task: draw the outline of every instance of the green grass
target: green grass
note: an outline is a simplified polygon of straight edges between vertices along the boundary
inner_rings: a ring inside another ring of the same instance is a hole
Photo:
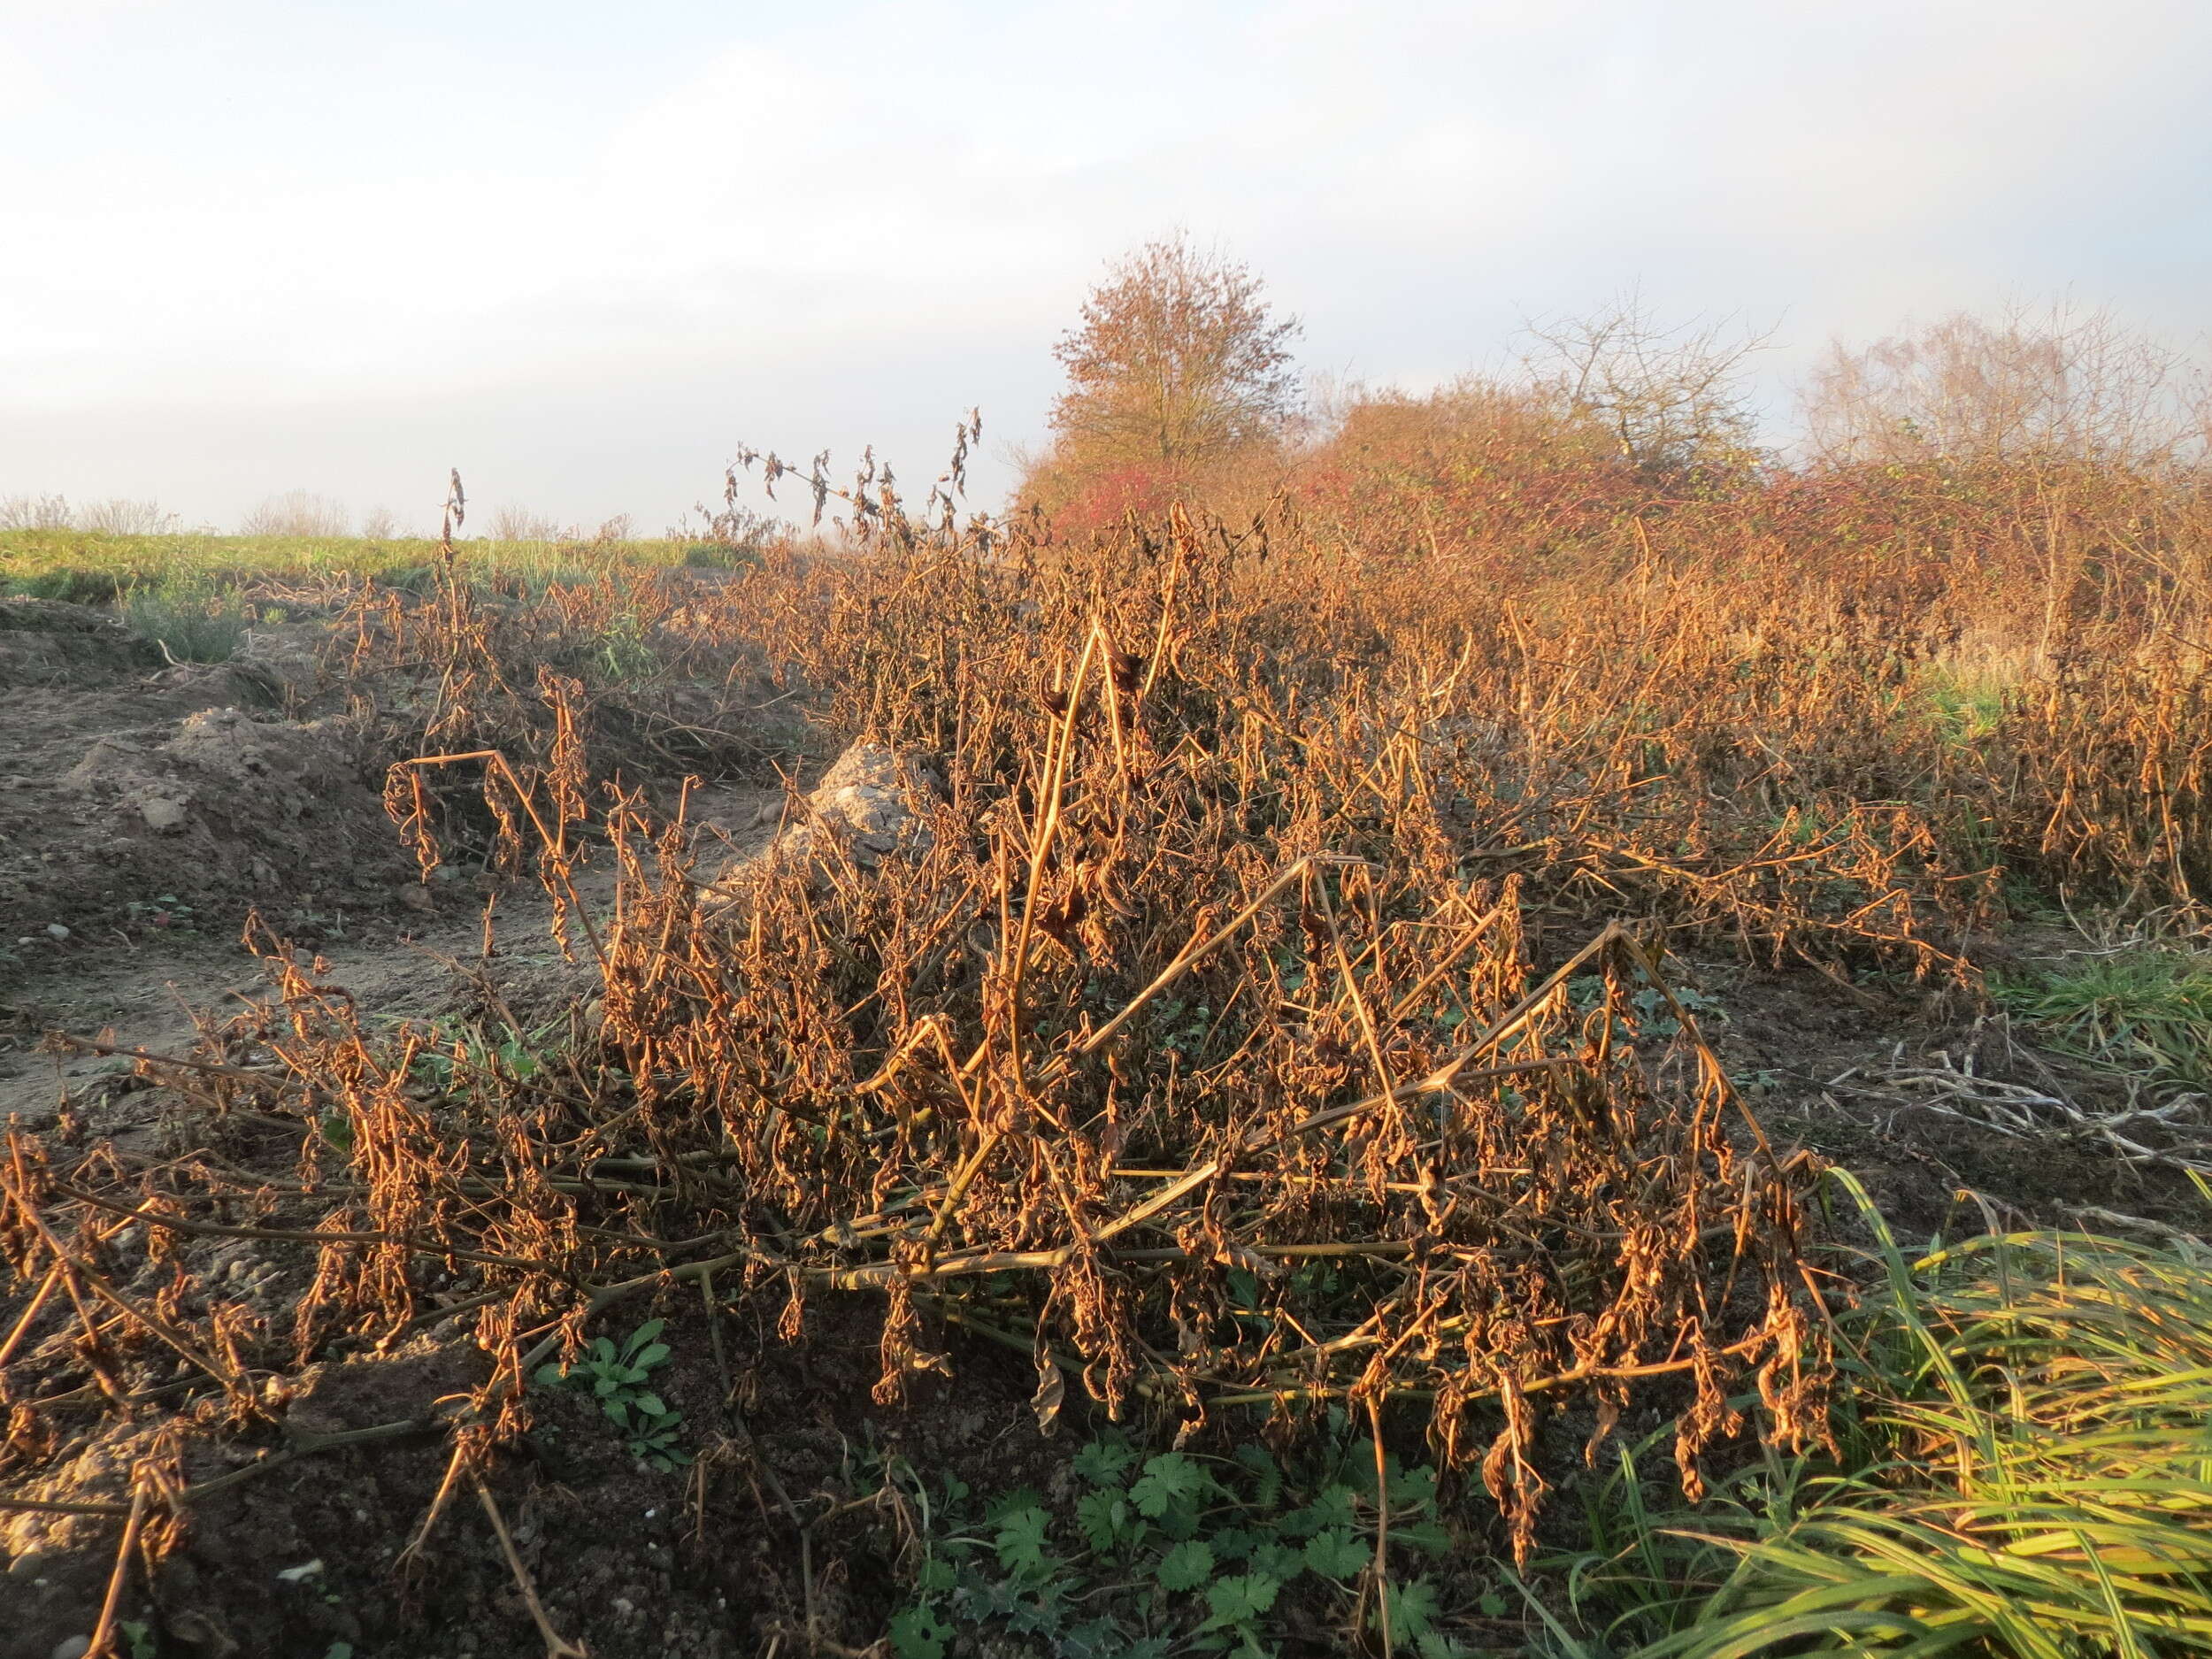
[[[2155,1086],[2212,1090],[2212,956],[2156,947],[2093,958],[2030,979],[1993,980],[1992,990],[2001,1006],[2035,1028],[2039,1040],[2050,1047],[2096,1064],[2146,1076]]]
[[[72,530],[0,531],[0,591],[82,603],[108,603],[118,590],[159,588],[183,578],[216,586],[267,578],[306,579],[345,574],[393,580],[431,570],[438,548],[433,540],[197,535],[116,536]],[[678,541],[644,540],[599,544],[465,540],[456,542],[457,560],[464,570],[547,581],[586,579],[604,572],[672,568],[687,564],[694,544]]]
[[[196,595],[173,587],[127,590],[114,598],[118,615],[134,632],[158,643],[167,657],[175,663],[223,663],[234,657],[257,618],[235,588]]]
[[[1997,731],[2005,714],[2003,687],[1991,680],[1959,680],[1939,672],[1931,674],[1926,694],[1926,706],[1936,731],[1949,742],[1971,743]]]
[[[1855,1181],[1840,1177],[1878,1233],[1880,1279],[1846,1326],[1855,1386],[1839,1415],[1839,1461],[1773,1456],[1736,1476],[1695,1512],[1654,1514],[1632,1459],[1591,1506],[1594,1548],[1557,1563],[1567,1593],[1536,1604],[1553,1651],[1582,1658],[1747,1659],[1755,1655],[1972,1655],[1978,1659],[2148,1659],[2212,1652],[2212,1253],[2186,1239],[2157,1247],[2057,1232],[1989,1234],[1908,1262]]]
[[[269,608],[272,591],[282,596],[286,584],[365,577],[421,594],[436,583],[437,543],[427,541],[196,535],[116,536],[72,530],[0,532],[0,594],[112,607],[136,632],[158,641],[174,662],[218,663],[232,659],[253,624],[283,620],[283,611]],[[470,580],[534,598],[556,584],[582,584],[603,575],[677,568],[732,567],[747,562],[736,554],[692,542],[655,540],[606,543],[459,541],[456,545],[457,567]],[[645,678],[660,665],[642,640],[619,629],[609,635],[599,667],[611,680]]]

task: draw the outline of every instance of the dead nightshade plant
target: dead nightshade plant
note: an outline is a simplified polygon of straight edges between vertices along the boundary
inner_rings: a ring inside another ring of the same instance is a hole
[[[1821,1435],[1831,1367],[1798,1203],[1808,1169],[1770,1152],[1637,930],[1607,925],[1546,973],[1533,967],[1520,881],[1469,872],[1411,709],[1384,721],[1361,709],[1289,726],[1305,671],[1289,657],[1282,682],[1202,659],[1249,624],[1221,588],[1236,559],[1179,517],[1173,538],[1118,587],[1059,579],[1079,618],[1056,664],[1023,678],[930,648],[904,664],[912,719],[947,721],[948,802],[923,854],[865,869],[837,848],[765,863],[738,908],[710,903],[683,832],[619,791],[589,809],[569,685],[548,676],[550,764],[518,768],[496,753],[442,753],[396,772],[391,803],[426,860],[436,856],[415,781],[432,763],[480,767],[504,857],[534,859],[572,949],[597,966],[598,1002],[551,1064],[508,1065],[494,1043],[427,1026],[372,1033],[342,989],[264,940],[280,996],[176,1076],[223,1108],[301,1125],[301,1168],[282,1188],[201,1164],[51,1175],[21,1146],[4,1212],[18,1277],[90,1286],[78,1233],[124,1221],[185,1234],[243,1196],[316,1212],[295,1225],[232,1230],[314,1254],[289,1344],[220,1358],[214,1331],[169,1332],[242,1415],[265,1375],[350,1337],[382,1341],[470,1308],[492,1374],[442,1415],[456,1441],[451,1470],[420,1533],[530,1417],[526,1378],[581,1350],[595,1314],[676,1284],[699,1284],[717,1305],[763,1307],[795,1341],[817,1298],[862,1294],[882,1305],[880,1402],[950,1366],[948,1327],[1027,1354],[1048,1427],[1078,1388],[1106,1408],[1198,1423],[1235,1408],[1294,1418],[1328,1406],[1420,1418],[1442,1464],[1480,1479],[1525,1555],[1552,1480],[1545,1423],[1571,1414],[1593,1451],[1644,1394],[1682,1407],[1675,1454],[1687,1488],[1716,1445],[1754,1432],[1796,1445]],[[917,599],[1004,593],[1008,570],[944,526],[903,533],[882,574]],[[620,872],[612,906],[593,914],[573,880],[588,838]],[[1655,994],[1679,1031],[1641,1042],[1638,1011]]]
[[[391,1344],[431,1322],[471,1319],[495,1366],[475,1394],[377,1431],[454,1436],[449,1500],[530,1417],[529,1377],[584,1351],[595,1315],[676,1286],[805,1335],[808,1306],[841,1292],[882,1306],[881,1398],[894,1402],[950,1363],[949,1331],[1016,1348],[1035,1364],[1041,1421],[1074,1396],[1192,1425],[1234,1409],[1293,1418],[1332,1406],[1425,1423],[1439,1461],[1484,1483],[1525,1553],[1556,1470],[1551,1424],[1596,1443],[1640,1398],[1681,1416],[1677,1458],[1687,1486],[1716,1443],[1754,1432],[1793,1443],[1822,1434],[1830,1362],[1798,1202],[1805,1170],[1770,1154],[1668,982],[1664,944],[1683,940],[1857,980],[1970,988],[1961,946],[2000,904],[1992,835],[2058,881],[2094,885],[2124,864],[2163,902],[2191,889],[2200,685],[2184,657],[2072,656],[2055,672],[2116,676],[2108,696],[2020,691],[1989,738],[1928,749],[1921,691],[1942,641],[1902,622],[1904,600],[1766,602],[1644,562],[1604,607],[1437,602],[1432,573],[1344,561],[1279,516],[1237,529],[1184,513],[1099,543],[957,521],[956,465],[913,516],[880,468],[841,490],[818,465],[800,477],[856,549],[834,560],[775,551],[710,588],[610,575],[522,601],[441,573],[428,595],[365,591],[339,634],[405,752],[387,798],[426,872],[460,840],[497,870],[534,868],[595,988],[524,1066],[498,1037],[446,1025],[369,1028],[332,979],[257,933],[280,995],[188,1056],[136,1062],[225,1116],[293,1126],[297,1167],[245,1171],[206,1155],[148,1167],[18,1149],[6,1199],[12,1266],[32,1297],[17,1347],[77,1318],[108,1409],[155,1385],[216,1428],[251,1417],[270,1381],[343,1340]],[[818,697],[827,725],[928,757],[947,783],[923,851],[864,864],[832,844],[757,866],[732,906],[673,810],[596,782],[635,733],[692,755],[606,676],[605,635],[626,616],[671,677],[764,661]],[[101,1302],[96,1240],[127,1225],[150,1241],[213,1234],[300,1252],[314,1276],[285,1333],[223,1312]],[[2136,740],[2124,679],[2152,675],[2156,777],[2177,786],[2154,812],[2111,759]],[[40,1469],[47,1410],[16,1401],[13,1469]],[[577,874],[587,856],[613,865],[612,903],[588,907]],[[140,1380],[137,1354],[192,1357],[184,1386]]]

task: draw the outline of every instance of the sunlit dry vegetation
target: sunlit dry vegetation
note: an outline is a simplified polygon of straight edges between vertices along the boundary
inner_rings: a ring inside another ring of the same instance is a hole
[[[1011,1354],[1039,1429],[1118,1422],[1180,1453],[1263,1434],[1273,1455],[1347,1432],[1441,1471],[1453,1547],[1444,1565],[1391,1545],[1391,1475],[1340,1501],[1360,1549],[1263,1558],[1255,1532],[1187,1531],[1162,1600],[1101,1600],[1079,1652],[1576,1650],[2184,1653],[2212,1647],[2202,1562],[2171,1517],[2201,1510],[2204,1417],[2174,1369],[2202,1366],[2205,1261],[2183,1228],[2136,1246],[2023,1235],[1915,1266],[1739,1093],[1712,1041],[1696,964],[1732,964],[1903,1021],[1987,1017],[1990,945],[2067,909],[2161,930],[2172,969],[2147,1015],[2068,981],[1998,995],[2100,1064],[2167,1064],[2136,1150],[2170,1178],[2198,1169],[2203,1014],[2192,941],[2212,878],[2212,512],[2182,366],[2068,319],[1950,323],[1831,363],[1814,391],[1818,453],[1791,465],[1759,450],[1734,391],[1750,338],[1656,330],[1638,303],[1542,332],[1526,373],[1421,393],[1348,392],[1325,422],[1293,419],[1284,326],[1248,275],[1168,243],[1119,273],[1064,349],[1071,387],[1016,511],[972,518],[941,487],[916,506],[872,468],[848,487],[748,454],[790,503],[840,518],[839,556],[748,526],[740,557],[687,558],[603,536],[534,574],[472,571],[472,543],[422,544],[321,593],[326,673],[379,693],[390,811],[426,873],[461,856],[541,883],[572,970],[551,1009],[507,1007],[489,981],[465,1019],[387,1023],[257,926],[280,995],[148,1069],[200,1109],[173,1156],[134,1162],[13,1137],[3,1235],[19,1289],[5,1473],[31,1499],[90,1417],[163,1389],[196,1432],[265,1436],[300,1368],[463,1322],[488,1368],[379,1432],[442,1434],[446,1497],[472,1489],[504,1541],[494,1485],[542,1404],[541,1369],[578,1358],[654,1408],[625,1420],[664,1468],[679,1461],[648,1376],[676,1336],[615,1340],[651,1307],[706,1354],[692,1419],[759,1396],[724,1352],[726,1323],[764,1352],[866,1309],[876,1407],[934,1409],[993,1348]],[[927,1494],[884,1461],[775,1502],[809,1554],[797,1587],[749,1587],[749,1644],[936,1659],[956,1640]],[[934,775],[895,852],[815,838],[726,872],[687,833],[681,777],[792,763],[752,722],[783,699],[809,710],[819,754],[864,738]],[[139,1448],[128,1484],[76,1509],[153,1543],[256,1471],[194,1473],[180,1428]],[[303,1289],[281,1320],[212,1289],[127,1287],[208,1233],[291,1252]],[[759,1418],[693,1448],[695,1533],[751,1514]],[[1042,1531],[997,1553],[1033,1634],[1054,1630]],[[1151,378],[1186,311],[1217,328],[1216,384]],[[586,1613],[507,1554],[549,1652]],[[828,1549],[891,1589],[831,1595],[816,1577]],[[2049,1601],[2033,1619],[1987,1613],[2014,1594]]]

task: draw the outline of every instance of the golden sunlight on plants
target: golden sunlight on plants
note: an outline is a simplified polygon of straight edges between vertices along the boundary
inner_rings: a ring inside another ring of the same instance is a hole
[[[649,1653],[664,1612],[700,1654],[1747,1655],[2201,1653],[2207,1027],[2203,906],[2212,881],[2212,520],[2175,378],[2096,323],[1952,324],[1835,359],[1818,384],[1820,452],[1795,465],[1758,449],[1740,384],[1755,335],[1660,326],[1633,297],[1587,321],[1546,323],[1525,373],[1297,402],[1286,321],[1244,266],[1172,239],[1117,266],[1060,350],[1069,386],[1014,511],[976,515],[960,499],[978,417],[918,507],[871,457],[850,484],[747,449],[695,532],[583,535],[511,506],[473,543],[457,477],[438,540],[345,541],[330,503],[272,500],[263,540],[107,534],[27,504],[11,532],[0,676],[53,720],[73,674],[100,716],[63,780],[0,794],[17,984],[109,929],[134,955],[239,926],[265,979],[147,1045],[96,1011],[25,1021],[64,1098],[23,1103],[0,1163],[6,1538],[36,1574],[26,1630],[199,1651],[203,1631],[319,1654],[480,1616],[483,1653]],[[807,506],[805,530],[754,511],[753,479]],[[52,854],[99,820],[98,883]]]

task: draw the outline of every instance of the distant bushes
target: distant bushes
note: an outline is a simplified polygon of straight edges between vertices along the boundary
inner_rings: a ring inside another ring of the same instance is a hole
[[[151,500],[115,497],[73,504],[62,495],[35,496],[25,495],[0,497],[0,531],[75,529],[103,535],[150,535],[173,534],[177,527],[177,517]]]

